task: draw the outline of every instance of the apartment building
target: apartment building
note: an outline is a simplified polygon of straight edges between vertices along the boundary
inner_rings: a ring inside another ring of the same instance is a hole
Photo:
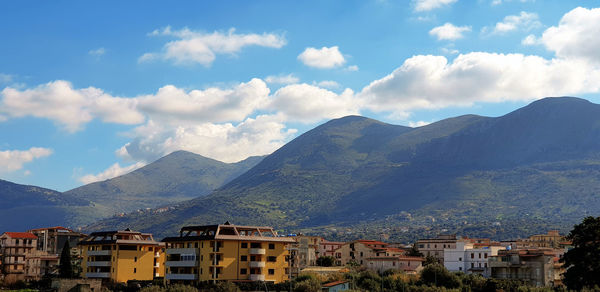
[[[65,244],[68,241],[71,248],[76,247],[79,241],[86,237],[86,235],[61,226],[54,226],[56,227],[40,228],[27,231],[37,236],[37,250],[43,251],[49,254],[56,254],[60,255]]]
[[[85,278],[96,278],[108,281],[121,282],[126,282],[130,280],[151,280],[164,276],[164,243],[158,242],[154,240],[151,234],[138,232],[127,229],[120,231],[94,232],[79,242],[78,246],[80,247],[82,256],[82,276]]]
[[[491,274],[491,270],[488,264],[489,257],[497,255],[499,250],[505,249],[498,244],[491,243],[473,243],[469,241],[458,241],[456,244],[456,248],[448,248],[444,249],[444,265],[449,271],[456,272],[463,272],[469,274],[475,273],[483,275],[485,277],[489,277]]]
[[[423,268],[422,265],[424,258],[419,257],[403,256],[381,256],[377,257],[367,258],[367,263],[366,265],[367,269],[380,273],[384,272],[388,270],[399,270],[404,272],[408,274],[416,274]]]
[[[167,259],[165,279],[167,283],[180,283],[193,284],[203,281],[265,281],[277,283],[288,280],[290,271],[289,250],[290,246],[296,242],[293,237],[280,237],[271,227],[245,226],[233,225],[227,222],[220,225],[188,226],[181,228],[179,237],[165,237]]]
[[[346,243],[336,250],[334,254],[336,259],[336,265],[346,265],[350,263],[354,263],[359,265],[366,266],[366,262],[368,258],[380,257],[388,255],[388,244],[383,242],[372,240],[358,240]]]
[[[529,237],[525,242],[528,247],[547,248],[557,248],[562,247],[567,244],[564,236],[560,235],[558,230],[551,230],[544,234],[534,235]]]
[[[308,236],[300,235],[295,237],[296,242],[292,245],[292,249],[294,249],[297,255],[296,257],[297,261],[297,267],[301,269],[310,266],[315,266],[317,257],[318,250],[321,243],[322,238],[318,236]]]
[[[335,242],[322,239],[319,245],[317,257],[326,256],[336,257],[335,256],[335,251],[345,244],[345,242]]]
[[[31,253],[27,255],[26,259],[25,268],[25,276],[26,280],[41,280],[43,276],[48,275],[54,275],[58,274],[59,255],[49,254],[46,252],[33,249]]]
[[[456,245],[458,241],[457,237],[454,233],[453,235],[440,235],[436,238],[428,239],[419,239],[416,244],[419,251],[425,256],[432,256],[438,260],[442,264],[444,264],[444,249],[456,249]]]
[[[13,283],[17,281],[22,281],[29,280],[27,270],[27,259],[32,253],[34,251],[37,244],[37,237],[31,233],[23,232],[4,232],[0,237],[0,254],[2,255],[0,271],[3,275],[4,281],[7,283]]]
[[[499,250],[498,255],[489,257],[489,265],[491,269],[491,277],[499,279],[514,279],[523,281],[529,285],[538,287],[547,286],[551,286],[557,278],[555,274],[555,260],[556,254],[552,249],[519,249],[517,250]]]

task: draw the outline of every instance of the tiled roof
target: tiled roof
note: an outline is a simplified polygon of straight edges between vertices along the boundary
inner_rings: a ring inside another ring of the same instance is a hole
[[[27,232],[6,232],[3,234],[7,234],[8,235],[12,238],[17,238],[21,239],[22,238],[33,239],[37,239],[37,235],[36,237],[34,234]]]

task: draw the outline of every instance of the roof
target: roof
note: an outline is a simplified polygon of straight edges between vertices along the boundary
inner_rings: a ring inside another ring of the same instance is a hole
[[[189,226],[182,227],[180,231],[180,235],[175,237],[166,237],[161,241],[166,242],[191,241],[206,240],[245,240],[271,242],[295,243],[296,242],[295,238],[291,237],[280,236],[274,231],[272,227],[260,226],[248,226],[234,225],[227,222],[225,224],[217,225]]]
[[[38,237],[31,233],[27,232],[6,232],[3,234],[6,234],[12,238],[24,238],[33,239],[37,239]]]
[[[48,230],[63,230],[71,232],[76,232],[68,228],[60,226],[53,226],[55,227],[38,228],[29,230],[29,232],[39,231]]]
[[[155,245],[163,245],[165,244],[155,241],[150,233],[143,233],[135,231],[131,231],[130,229],[126,229],[121,231],[112,231],[94,232],[80,241],[79,241],[78,245],[110,244],[132,244]]]
[[[331,282],[323,284],[322,287],[331,287],[347,283],[347,281],[333,281],[335,282]]]

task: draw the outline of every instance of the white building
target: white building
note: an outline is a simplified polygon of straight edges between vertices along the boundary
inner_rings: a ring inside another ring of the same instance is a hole
[[[481,274],[485,277],[489,277],[491,273],[488,263],[488,259],[490,256],[494,256],[498,254],[498,250],[505,249],[501,246],[494,246],[475,244],[463,241],[458,241],[456,244],[456,248],[450,248],[444,249],[444,265],[449,271],[456,272],[463,272],[468,274],[475,273]]]

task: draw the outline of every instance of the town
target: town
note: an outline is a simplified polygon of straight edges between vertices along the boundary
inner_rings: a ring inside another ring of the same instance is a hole
[[[435,238],[420,239],[412,244],[392,243],[366,239],[343,242],[329,241],[323,237],[297,234],[279,235],[272,227],[240,226],[226,222],[220,225],[186,226],[181,229],[179,235],[157,240],[151,234],[128,230],[94,232],[88,235],[62,227],[39,228],[21,232],[4,232],[0,237],[0,284],[7,287],[39,281],[54,276],[53,287],[63,292],[81,284],[95,292],[103,285],[138,283],[165,285],[181,284],[194,286],[225,281],[239,284],[258,283],[281,284],[308,274],[319,275],[325,279],[333,279],[330,275],[340,275],[352,269],[373,272],[378,274],[395,273],[410,277],[418,277],[429,263],[439,264],[449,272],[480,275],[487,279],[510,279],[531,287],[559,287],[563,285],[561,277],[566,268],[559,262],[562,255],[572,247],[571,242],[555,230],[521,239],[495,241],[485,238],[472,238],[451,234],[441,234]],[[323,291],[340,291],[358,288],[352,279],[343,279],[321,284]],[[70,259],[71,279],[59,279],[66,253]]]

